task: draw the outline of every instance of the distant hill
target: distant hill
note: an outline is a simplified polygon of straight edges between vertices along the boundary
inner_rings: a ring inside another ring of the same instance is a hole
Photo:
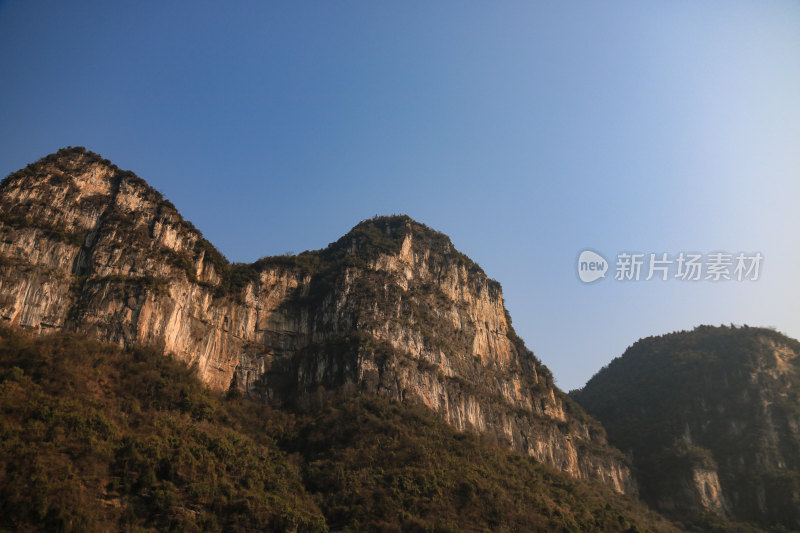
[[[583,389],[573,394],[575,399],[606,426],[610,442],[632,457],[641,497],[657,509],[675,518],[713,514],[784,530],[800,530],[800,342],[768,329],[702,326],[693,330],[640,340],[591,379]]]
[[[597,482],[589,484],[471,434],[457,432],[426,409],[369,395],[357,396],[318,392],[293,410],[279,410],[231,392],[227,397],[206,388],[186,366],[148,347],[121,348],[62,332],[37,338],[0,327],[0,530],[7,531],[348,531],[464,531],[468,532],[539,531],[677,531],[674,527],[629,496],[622,496]]]

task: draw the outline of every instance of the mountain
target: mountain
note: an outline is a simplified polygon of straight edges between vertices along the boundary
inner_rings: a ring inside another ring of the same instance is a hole
[[[800,342],[769,329],[701,326],[693,330],[640,340],[591,379],[583,389],[573,393],[576,400],[605,425],[610,442],[632,457],[635,475],[639,483],[641,497],[652,506],[676,519],[704,513],[755,523],[778,530],[800,530]]]
[[[625,457],[607,444],[603,428],[554,385],[551,374],[515,334],[498,283],[488,278],[479,266],[456,250],[447,237],[405,216],[383,217],[365,221],[327,248],[297,255],[265,258],[250,264],[231,264],[155,190],[130,171],[124,171],[84,148],[67,148],[6,177],[0,187],[0,320],[8,325],[40,333],[72,331],[126,347],[138,344],[153,346],[192,367],[208,387],[282,405],[295,405],[324,390],[367,394],[427,407],[457,430],[473,430],[580,479],[600,480],[619,492],[636,491]]]
[[[497,532],[530,531],[675,532],[676,528],[630,496],[618,494],[606,486],[581,481],[473,434],[457,432],[427,409],[373,396],[330,392],[315,394],[304,407],[288,411],[234,394],[224,395],[206,388],[187,367],[151,347],[121,348],[67,332],[36,337],[0,326],[0,531],[272,531],[276,532],[375,531]]]

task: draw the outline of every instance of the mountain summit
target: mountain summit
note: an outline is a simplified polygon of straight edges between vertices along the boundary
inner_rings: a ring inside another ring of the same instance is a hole
[[[122,345],[151,344],[195,368],[199,378],[213,389],[235,391],[270,402],[295,402],[320,389],[368,393],[427,406],[455,428],[475,430],[582,479],[600,479],[620,492],[634,487],[624,458],[606,443],[603,429],[554,385],[551,374],[515,334],[498,283],[488,278],[479,266],[456,250],[446,236],[405,216],[379,217],[362,222],[326,249],[263,259],[251,264],[231,264],[155,190],[130,171],[124,171],[84,148],[67,148],[8,176],[0,186],[0,318],[5,323],[39,332],[76,331]]]

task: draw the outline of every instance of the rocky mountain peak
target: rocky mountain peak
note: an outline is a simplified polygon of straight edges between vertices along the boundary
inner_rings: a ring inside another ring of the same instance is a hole
[[[371,394],[425,405],[457,429],[477,431],[580,478],[600,479],[621,492],[634,488],[624,457],[606,445],[603,429],[554,385],[551,374],[515,334],[498,283],[488,278],[479,266],[454,248],[449,238],[406,216],[377,217],[360,223],[327,248],[291,256],[266,257],[251,264],[230,264],[168,201],[142,179],[81,148],[67,148],[11,175],[0,186],[0,259],[6,267],[0,273],[0,321],[38,332],[65,330],[81,332],[122,345],[151,344],[194,367],[199,377],[211,388],[222,391],[233,389],[268,402],[293,402],[322,389]]]

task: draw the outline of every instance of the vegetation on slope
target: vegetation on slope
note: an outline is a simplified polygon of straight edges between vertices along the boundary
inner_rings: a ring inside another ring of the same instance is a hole
[[[800,414],[800,343],[768,328],[700,326],[692,331],[684,331],[640,340],[595,375],[582,390],[572,392],[573,397],[605,426],[610,443],[631,455],[642,498],[687,523],[717,524],[720,528],[733,527],[717,517],[698,515],[688,509],[691,498],[681,497],[688,489],[687,477],[695,470],[717,471],[730,515],[781,531],[787,527],[796,531],[800,517],[797,496],[800,492],[800,435],[796,427]],[[775,350],[787,350],[787,360],[781,361],[775,356]]]
[[[60,334],[36,339],[3,328],[0,332],[0,530],[247,531],[614,531],[671,530],[671,526],[636,502],[601,487],[584,484],[526,458],[491,445],[476,436],[456,432],[425,410],[370,397],[343,398],[319,392],[292,413],[233,396],[223,398],[206,390],[184,366],[149,348],[121,349],[73,335]]]

